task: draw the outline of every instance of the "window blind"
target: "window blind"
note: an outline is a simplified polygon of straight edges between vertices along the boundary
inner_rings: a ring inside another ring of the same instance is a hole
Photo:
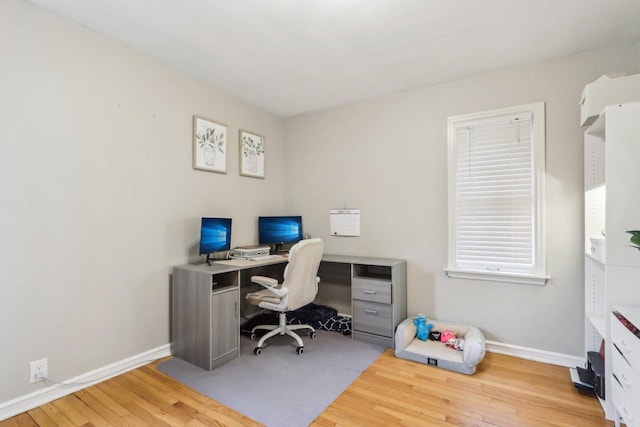
[[[456,159],[455,186],[455,260],[457,268],[468,270],[533,274],[535,267],[535,238],[534,157],[532,115],[528,114],[513,114],[470,122],[458,123],[455,129]]]

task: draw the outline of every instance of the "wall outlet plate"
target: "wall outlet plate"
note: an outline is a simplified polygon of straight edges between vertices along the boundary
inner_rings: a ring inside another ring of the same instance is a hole
[[[48,373],[48,359],[44,358],[30,363],[30,383],[38,382],[43,380],[47,377]]]

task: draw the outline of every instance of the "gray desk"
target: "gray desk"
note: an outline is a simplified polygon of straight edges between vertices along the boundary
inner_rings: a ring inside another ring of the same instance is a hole
[[[255,313],[256,308],[245,303],[244,295],[261,287],[250,281],[252,275],[262,275],[276,278],[281,281],[287,258],[276,260],[252,261],[238,260],[215,262],[210,266],[206,264],[191,264],[173,267],[171,332],[172,352],[175,356],[208,370],[215,368],[239,356],[239,334],[241,313],[248,318]],[[318,274],[321,279],[317,296],[314,302],[336,308],[339,313],[352,316],[353,339],[375,343],[393,347],[395,327],[406,318],[406,262],[403,260],[324,254]]]

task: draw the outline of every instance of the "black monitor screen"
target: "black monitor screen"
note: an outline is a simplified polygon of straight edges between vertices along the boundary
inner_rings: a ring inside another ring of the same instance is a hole
[[[230,250],[232,218],[204,218],[203,216],[201,224],[200,255],[212,253],[218,251],[226,251]]]
[[[259,217],[258,226],[260,244],[272,244],[295,243],[301,240],[303,236],[301,216],[274,216],[272,217]]]

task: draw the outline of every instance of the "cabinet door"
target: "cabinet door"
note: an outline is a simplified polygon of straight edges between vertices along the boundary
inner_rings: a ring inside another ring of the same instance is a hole
[[[239,291],[236,289],[212,294],[211,299],[211,362],[231,352],[237,352],[239,344]]]

